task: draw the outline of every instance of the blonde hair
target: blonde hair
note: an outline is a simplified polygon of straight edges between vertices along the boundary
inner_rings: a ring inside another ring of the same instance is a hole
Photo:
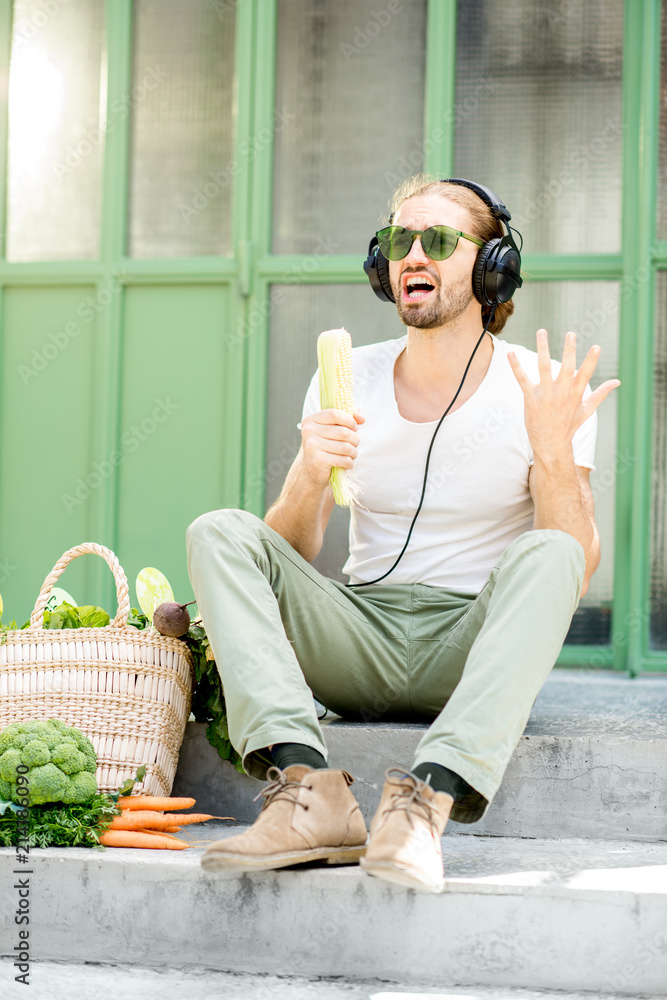
[[[472,218],[471,234],[485,241],[504,236],[505,232],[503,225],[492,213],[489,207],[474,191],[461,185],[444,182],[433,175],[421,173],[405,179],[395,191],[390,200],[390,212],[388,224],[392,221],[401,205],[410,198],[425,195],[439,195],[465,208]],[[499,334],[514,311],[514,304],[512,300],[496,305],[495,316],[489,326],[489,331],[493,334]],[[482,305],[482,323],[486,324],[492,308]]]

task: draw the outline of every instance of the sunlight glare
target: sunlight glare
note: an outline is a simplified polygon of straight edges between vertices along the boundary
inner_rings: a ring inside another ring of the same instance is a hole
[[[12,171],[22,174],[43,168],[44,153],[60,120],[63,106],[64,81],[61,73],[49,60],[46,54],[38,49],[26,46],[18,49],[12,56],[9,77],[9,155]]]

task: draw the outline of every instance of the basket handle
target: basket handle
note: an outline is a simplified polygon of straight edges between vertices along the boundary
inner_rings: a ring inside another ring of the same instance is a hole
[[[78,556],[89,553],[101,556],[107,563],[114,575],[118,602],[118,609],[115,617],[108,627],[125,627],[130,611],[129,590],[126,576],[115,554],[109,549],[102,545],[91,542],[86,542],[72,548],[64,553],[44,581],[30,619],[30,630],[35,630],[43,627],[43,616],[45,608],[53,587],[68,564]]]

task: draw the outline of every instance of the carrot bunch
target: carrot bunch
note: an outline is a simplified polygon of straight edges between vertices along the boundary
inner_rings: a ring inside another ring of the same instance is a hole
[[[184,825],[203,822],[213,819],[228,819],[232,817],[217,817],[200,813],[178,813],[174,810],[188,809],[195,805],[195,798],[177,798],[142,795],[119,798],[118,803],[122,814],[114,816],[109,829],[98,838],[101,844],[108,847],[124,847],[178,850],[186,849],[189,845],[172,834],[181,830]]]

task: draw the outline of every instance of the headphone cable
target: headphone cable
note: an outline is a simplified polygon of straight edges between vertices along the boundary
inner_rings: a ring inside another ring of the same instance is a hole
[[[355,584],[347,583],[346,587],[362,587],[374,584],[386,578],[396,567],[407,549],[415,523],[420,512],[424,501],[430,460],[435,438],[445,418],[448,414],[456,401],[461,391],[475,355],[495,315],[496,303],[494,303],[483,331],[474,348],[469,359],[458,387],[454,396],[438,423],[435,429],[428,449],[421,495],[417,509],[413,517],[404,546],[392,566],[382,575],[374,580]]]

